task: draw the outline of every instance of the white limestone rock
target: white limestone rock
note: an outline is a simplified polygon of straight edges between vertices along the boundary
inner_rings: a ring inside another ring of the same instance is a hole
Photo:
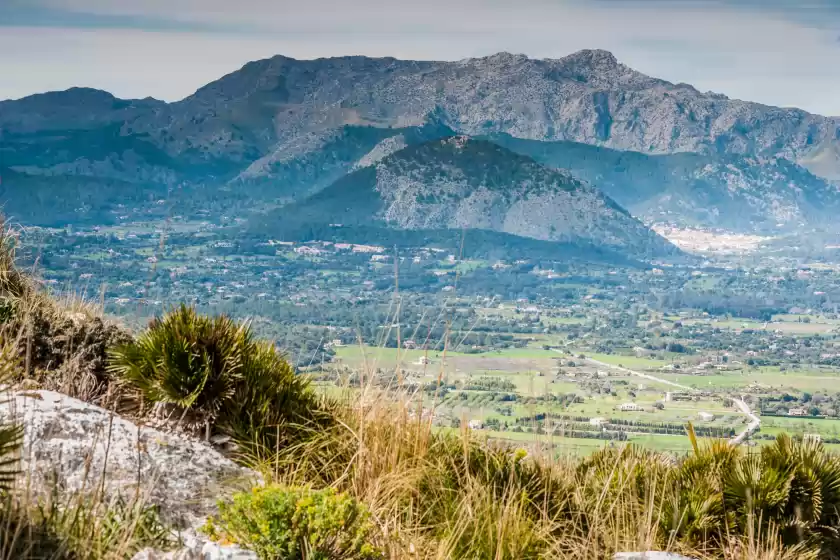
[[[30,475],[35,489],[49,489],[55,480],[66,491],[92,491],[104,483],[107,496],[121,494],[129,500],[139,491],[147,503],[159,506],[162,518],[173,526],[192,534],[215,511],[217,499],[234,491],[249,488],[258,478],[254,472],[239,466],[204,443],[135,424],[100,407],[50,391],[31,391],[12,394],[7,402],[0,404],[0,421],[15,418],[25,426],[22,470]]]

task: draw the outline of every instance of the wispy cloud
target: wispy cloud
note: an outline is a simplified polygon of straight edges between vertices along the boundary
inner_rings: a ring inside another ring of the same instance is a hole
[[[632,6],[638,8],[681,10],[700,10],[711,11],[730,10],[778,17],[802,24],[822,28],[837,28],[840,23],[840,3],[836,0],[576,0],[581,4],[616,6]]]
[[[39,4],[37,0],[27,2],[23,0],[4,0],[0,5],[0,27],[30,27],[96,29],[134,29],[150,31],[185,32],[248,32],[248,26],[237,26],[218,23],[174,19],[165,15],[118,13],[105,13],[74,10]]]

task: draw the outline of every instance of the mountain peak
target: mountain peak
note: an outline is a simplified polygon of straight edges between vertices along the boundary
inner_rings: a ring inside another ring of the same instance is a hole
[[[610,51],[595,49],[588,49],[576,52],[558,60],[565,67],[572,68],[579,72],[585,71],[588,74],[612,74],[618,71],[630,70],[625,65],[621,64],[615,56]]]
[[[561,60],[570,61],[586,62],[595,66],[617,66],[620,64],[616,57],[610,51],[599,49],[584,49],[566,56]]]
[[[500,62],[504,63],[519,62],[529,60],[527,55],[520,53],[511,53],[506,51],[502,51],[485,57],[481,59],[490,62]]]

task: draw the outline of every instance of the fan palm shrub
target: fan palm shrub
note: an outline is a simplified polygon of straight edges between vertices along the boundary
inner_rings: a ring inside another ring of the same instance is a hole
[[[251,343],[251,335],[246,325],[238,325],[226,316],[208,317],[197,313],[194,308],[182,305],[162,318],[153,320],[146,331],[134,341],[113,349],[110,371],[138,388],[149,401],[174,406],[194,423],[200,422],[209,427],[234,396],[236,386],[243,376],[244,356]]]
[[[257,442],[264,444],[270,439],[276,442],[293,427],[314,416],[318,403],[308,384],[268,342],[256,340],[247,323],[239,323],[224,315],[210,317],[182,304],[162,317],[151,322],[148,329],[133,341],[111,350],[109,372],[138,390],[151,403],[171,406],[192,426],[204,425],[208,440],[213,428],[233,436],[241,443],[250,444]]]
[[[220,430],[232,437],[242,446],[274,449],[306,434],[313,434],[332,417],[310,388],[308,379],[299,375],[283,356],[279,354],[271,343],[264,341],[249,342],[243,361],[241,373],[234,388],[233,395],[221,412],[219,424]]]
[[[821,443],[813,440],[795,440],[786,434],[780,434],[774,443],[762,449],[761,454],[748,457],[724,479],[727,506],[738,513],[742,531],[747,529],[743,525],[748,515],[765,527],[769,524],[777,526],[783,542],[789,545],[810,541],[833,553],[832,558],[840,558],[840,458],[827,452]]]

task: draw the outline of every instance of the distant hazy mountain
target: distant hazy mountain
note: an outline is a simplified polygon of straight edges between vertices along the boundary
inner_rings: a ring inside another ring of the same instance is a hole
[[[263,221],[264,227],[275,233],[330,224],[345,228],[377,226],[396,230],[486,230],[538,240],[603,247],[637,257],[648,257],[677,253],[672,246],[595,188],[561,171],[548,169],[529,158],[509,151],[493,143],[455,136],[404,148],[350,174],[313,196],[268,215]]]
[[[568,170],[576,176],[594,184],[636,216],[648,221],[663,221],[685,226],[713,226],[735,231],[755,232],[762,231],[772,232],[832,222],[840,211],[840,189],[802,167],[783,158],[718,154],[685,153],[666,155],[649,155],[636,152],[625,152],[571,142],[543,142],[518,139],[505,135],[495,135],[489,139],[518,153],[528,155],[544,165]]]
[[[732,184],[742,193],[755,192],[757,197],[771,196],[766,209],[757,208],[754,222],[771,223],[778,217],[791,216],[790,223],[810,214],[791,209],[789,193],[776,194],[776,174],[802,173],[778,157],[805,166],[823,178],[840,178],[840,119],[745,102],[648,77],[625,66],[605,51],[582,51],[558,60],[535,60],[505,53],[455,62],[425,62],[353,57],[300,61],[280,56],[250,63],[178,102],[169,104],[154,100],[121,100],[99,90],[77,89],[0,102],[0,170],[51,177],[82,176],[149,184],[228,185],[238,195],[280,202],[319,190],[356,167],[362,167],[399,148],[452,133],[471,136],[502,135],[542,142],[574,142],[647,154],[696,153],[711,157],[715,185]],[[680,202],[668,205],[661,197],[643,212],[686,213],[685,220],[726,224],[724,208],[709,207],[708,219],[697,213],[699,206],[728,202],[732,197],[715,195],[716,186],[692,199],[691,191],[662,194]],[[804,198],[833,199],[816,191],[835,187],[802,175]],[[694,164],[677,164],[674,170],[687,173],[675,183],[690,186],[697,178]],[[740,171],[727,176],[730,162]],[[576,171],[587,166],[570,163]]]

